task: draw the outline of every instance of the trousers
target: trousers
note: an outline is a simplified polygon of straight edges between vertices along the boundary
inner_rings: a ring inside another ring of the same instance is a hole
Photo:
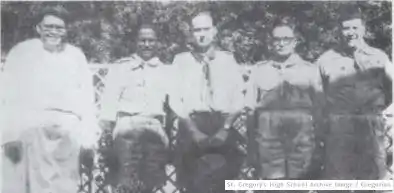
[[[258,126],[256,140],[258,145],[259,159],[261,170],[261,178],[266,179],[294,179],[301,178],[307,171],[311,164],[312,157],[315,146],[314,135],[313,119],[310,113],[301,111],[280,110],[282,111],[260,111],[258,114]]]
[[[113,135],[114,141],[112,149],[113,153],[113,157],[112,166],[110,166],[112,182],[115,186],[122,188],[128,192],[152,192],[154,188],[159,187],[165,183],[166,179],[165,167],[168,162],[168,139],[159,120],[153,117],[133,115],[135,116],[123,116],[118,118]]]
[[[328,118],[328,122],[329,128],[326,140],[326,155],[327,153],[326,159],[324,177],[325,179],[342,180],[376,180],[381,179],[385,176],[386,170],[386,154],[384,144],[385,139],[384,132],[384,123],[383,118],[378,115],[372,115],[340,114],[331,114]]]
[[[186,192],[191,193],[218,193],[225,192],[225,180],[235,179],[239,174],[241,166],[246,155],[243,154],[238,148],[236,144],[235,131],[231,130],[227,138],[223,144],[219,146],[211,146],[207,145],[203,147],[199,146],[192,138],[192,134],[186,126],[183,123],[179,124],[179,130],[175,150],[175,164],[177,176],[177,181],[180,187],[185,188]],[[198,129],[209,137],[214,135],[223,127],[226,117],[227,116],[219,112],[200,112],[191,116],[192,121],[195,123]]]

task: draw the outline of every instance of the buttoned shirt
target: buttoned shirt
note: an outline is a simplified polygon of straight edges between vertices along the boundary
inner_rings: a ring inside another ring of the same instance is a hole
[[[317,61],[322,76],[328,103],[332,110],[359,111],[374,111],[375,108],[379,109],[383,108],[385,99],[384,88],[383,83],[385,75],[390,74],[389,70],[391,65],[388,56],[382,51],[364,44],[350,56],[338,51],[330,50],[323,54]]]
[[[173,77],[175,78],[170,97],[170,104],[172,109],[180,116],[187,116],[194,111],[219,111],[225,113],[233,113],[242,109],[244,105],[244,98],[242,92],[244,82],[242,76],[240,69],[232,54],[228,52],[216,50],[210,50],[212,51],[205,55],[189,52],[178,54],[174,59],[172,72],[174,73]]]
[[[38,39],[31,39],[18,44],[8,54],[2,74],[2,79],[0,85],[3,104],[1,111],[6,116],[0,115],[7,120],[3,121],[16,126],[2,127],[7,137],[6,142],[15,139],[20,135],[19,129],[29,129],[23,126],[17,127],[17,123],[29,122],[28,119],[34,122],[30,117],[43,115],[49,111],[54,110],[71,114],[78,116],[84,125],[82,128],[86,131],[84,135],[88,140],[90,134],[98,132],[97,122],[95,116],[96,111],[94,101],[93,77],[89,69],[85,56],[81,50],[69,44],[65,44],[64,49],[58,52],[50,52],[44,49],[43,43]]]
[[[135,54],[130,57],[121,59],[109,71],[105,79],[105,87],[101,104],[101,111],[100,115],[101,119],[110,120],[115,121],[117,114],[120,111],[132,114],[155,115],[164,115],[163,106],[169,85],[168,76],[170,68],[161,62],[157,57],[153,58],[148,61],[145,61],[137,55]]]
[[[316,93],[322,91],[321,80],[319,74],[318,68],[310,63],[304,60],[298,54],[293,54],[285,62],[279,62],[272,60],[264,61],[257,64],[251,72],[249,86],[247,90],[247,97],[248,105],[252,108],[275,109],[297,109],[304,108],[309,109],[313,107]]]

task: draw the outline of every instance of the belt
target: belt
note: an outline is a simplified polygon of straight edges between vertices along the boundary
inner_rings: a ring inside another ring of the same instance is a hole
[[[189,115],[190,117],[202,115],[216,114],[226,116],[230,115],[230,113],[220,112],[222,111],[192,111]]]
[[[82,120],[82,117],[73,112],[74,111],[65,110],[57,108],[47,108],[44,110],[58,112],[72,115],[76,116],[79,120]]]
[[[136,116],[141,115],[151,117],[156,119],[160,121],[161,124],[163,124],[165,119],[165,116],[164,115],[154,114],[150,115],[146,115],[139,113],[132,113],[121,111],[119,112],[118,112],[117,116],[119,117],[132,116]]]

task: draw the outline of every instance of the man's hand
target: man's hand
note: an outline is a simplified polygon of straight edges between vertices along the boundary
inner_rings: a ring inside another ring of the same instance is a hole
[[[208,136],[203,133],[199,131],[196,131],[192,132],[192,135],[193,141],[197,143],[199,147],[203,147],[207,145],[208,143]]]
[[[20,141],[14,141],[12,142],[6,143],[4,146],[5,155],[15,164],[19,163],[21,161],[23,148],[22,147],[22,142]]]
[[[109,127],[107,123],[99,124],[97,121],[87,120],[81,123],[81,128],[85,128],[78,133],[81,136],[76,136],[82,149],[89,150],[97,150],[99,147],[99,142],[104,129],[107,127]],[[110,129],[110,128],[106,128],[108,129]]]
[[[99,124],[102,130],[106,131],[110,131],[114,128],[115,124],[115,122],[114,121],[106,120],[101,120]]]
[[[190,133],[191,136],[194,143],[195,142],[199,147],[203,148],[209,144],[209,137],[198,129],[196,124],[194,122],[190,117],[183,119],[185,124],[187,125],[185,125]]]
[[[217,147],[223,145],[227,139],[227,138],[229,134],[229,130],[225,128],[222,128],[218,133],[210,138],[209,145],[215,147]]]

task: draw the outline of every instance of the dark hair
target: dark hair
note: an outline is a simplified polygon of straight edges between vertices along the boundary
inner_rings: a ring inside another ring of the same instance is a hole
[[[155,24],[147,23],[142,23],[144,24],[140,24],[138,28],[140,32],[141,29],[151,29],[156,32],[157,31],[155,26],[153,25]]]
[[[71,19],[70,14],[63,6],[59,5],[55,6],[47,6],[43,8],[42,9],[39,13],[36,18],[36,23],[38,23],[42,21],[44,17],[50,15],[55,16],[60,18],[66,23],[70,23]]]
[[[271,29],[272,30],[278,27],[282,27],[285,26],[291,28],[293,31],[294,33],[296,30],[296,23],[294,19],[290,17],[281,17],[283,18],[278,18],[278,19],[274,21]]]
[[[339,12],[340,16],[339,17],[339,21],[341,22],[354,19],[359,19],[363,20],[365,18],[363,18],[361,9],[355,4],[346,4],[348,5],[343,5],[339,8]]]
[[[145,23],[147,22],[139,24],[138,29],[136,32],[135,37],[139,38],[138,37],[138,36],[141,30],[144,29],[150,29],[154,31],[156,35],[156,36],[159,40],[159,32],[156,26],[152,23]]]
[[[280,27],[289,27],[293,32],[295,37],[300,41],[302,38],[302,37],[297,28],[296,21],[294,18],[285,16],[287,17],[281,17],[277,19],[273,22],[271,30],[269,34],[270,34],[270,36],[274,35],[272,33],[275,28]]]

